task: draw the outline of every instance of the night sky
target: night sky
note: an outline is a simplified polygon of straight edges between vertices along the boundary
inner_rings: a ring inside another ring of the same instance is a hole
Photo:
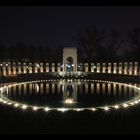
[[[120,6],[122,7],[108,6],[110,7],[104,6],[99,7],[95,6],[88,7],[66,6],[39,6],[11,6],[7,7],[1,6],[0,9],[0,40],[6,44],[14,44],[18,42],[22,42],[30,44],[43,45],[49,45],[54,49],[58,47],[59,45],[63,44],[66,46],[70,46],[72,47],[76,45],[72,38],[74,36],[77,34],[78,30],[83,28],[87,26],[96,25],[99,29],[103,29],[111,31],[112,29],[122,32],[122,35],[134,27],[140,27],[140,7],[128,7]]]

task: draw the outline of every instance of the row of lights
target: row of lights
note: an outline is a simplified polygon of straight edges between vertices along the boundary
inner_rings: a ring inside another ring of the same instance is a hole
[[[77,112],[86,110],[95,111],[99,109],[103,109],[104,111],[108,111],[113,108],[116,109],[118,109],[122,107],[125,108],[129,108],[127,107],[135,105],[139,103],[140,103],[140,99],[134,101],[129,103],[124,103],[119,105],[109,106],[99,107],[93,108],[95,107],[89,108],[51,108],[47,107],[31,106],[26,104],[22,104],[15,102],[5,100],[1,98],[0,97],[0,102],[4,104],[10,105],[16,108],[21,108],[23,110],[29,109],[30,108],[34,111],[36,111],[40,109],[44,109],[45,113],[46,112],[53,110],[64,112],[67,111],[72,111],[70,110],[74,111],[78,111]]]
[[[59,111],[63,112],[71,110],[75,111],[79,111],[88,110],[95,111],[99,109],[104,109],[102,110],[108,111],[112,108],[117,109],[121,108],[119,107],[128,108],[130,106],[136,105],[136,104],[140,103],[140,99],[136,99],[134,100],[133,98],[133,101],[131,100],[126,103],[119,104],[117,105],[107,106],[92,108],[52,108],[46,107],[32,106],[25,104],[21,104],[16,102],[10,101],[7,99],[3,99],[1,96],[0,101],[1,103],[14,106],[15,108],[19,107],[23,110],[27,110],[26,109],[31,107],[33,111],[35,111],[39,109],[44,109],[44,111],[56,110]],[[19,85],[31,83],[41,82],[50,81],[57,81],[55,80],[52,79],[48,80],[39,80],[37,81],[23,82],[4,86],[0,88],[0,91],[3,92],[6,88]],[[123,85],[129,87],[134,88],[140,91],[140,88],[136,87],[137,86],[130,85],[123,83],[114,82],[110,81],[96,80],[88,80],[90,79],[86,80],[87,81],[99,82],[110,83]],[[66,102],[72,103],[74,101],[68,100]]]

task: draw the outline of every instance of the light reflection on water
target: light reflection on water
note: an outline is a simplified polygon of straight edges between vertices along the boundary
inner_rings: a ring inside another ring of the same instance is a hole
[[[15,101],[32,105],[44,106],[55,107],[69,107],[73,108],[78,107],[90,107],[94,106],[94,107],[98,106],[102,106],[108,104],[108,105],[121,103],[121,102],[129,100],[136,96],[139,93],[133,88],[118,84],[99,82],[78,82],[62,81],[62,80],[58,82],[45,82],[31,83],[19,85],[7,88],[7,90],[5,90],[3,94],[9,99]],[[137,86],[139,85],[134,85]]]

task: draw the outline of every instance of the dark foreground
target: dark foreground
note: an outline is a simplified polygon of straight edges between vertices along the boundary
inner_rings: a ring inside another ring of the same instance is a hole
[[[134,106],[130,108],[125,109],[113,110],[107,111],[109,112],[101,111],[93,112],[89,111],[75,112],[71,111],[67,112],[59,112],[55,111],[47,112],[41,111],[34,112],[30,110],[26,110],[22,111],[18,109],[15,109],[11,107],[0,105],[0,133],[34,133],[38,134],[43,133],[64,133],[85,134],[139,134],[140,132],[140,105]],[[115,81],[128,82],[138,82],[139,84],[140,80],[139,77],[127,77],[113,76],[113,80]],[[97,75],[97,78],[94,74],[94,79],[112,80],[111,75],[101,76]],[[17,76],[16,81],[20,81],[22,79],[29,80],[38,79],[31,76],[29,77],[21,76],[20,75],[19,80]],[[11,81],[15,81],[15,78],[11,78],[7,77],[9,78],[2,78],[2,82]],[[43,76],[42,78],[38,77],[41,79],[46,79],[49,76]]]
[[[124,109],[111,111],[111,110],[107,112],[103,111],[92,112],[88,111],[76,112],[70,111],[72,112],[59,112],[55,111],[47,112],[38,112],[40,111],[34,112],[30,110],[25,110],[23,111],[9,107],[5,107],[1,105],[0,108],[0,133],[34,133],[38,134],[43,133],[64,133],[85,134],[91,134],[89,133],[96,134],[139,134],[140,132],[140,107],[133,107],[128,109]]]

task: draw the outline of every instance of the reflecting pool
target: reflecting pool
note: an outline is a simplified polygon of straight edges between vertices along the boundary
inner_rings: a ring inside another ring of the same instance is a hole
[[[20,83],[13,83],[2,90],[1,91],[1,101],[2,101],[8,104],[14,104],[15,107],[21,104],[23,109],[26,109],[27,105],[32,106],[35,111],[38,108],[46,108],[67,109],[87,109],[92,108],[92,111],[93,110],[99,107],[104,107],[105,110],[109,110],[107,106],[113,106],[116,108],[120,107],[117,105],[122,104],[125,108],[129,104],[123,104],[127,102],[132,105],[139,101],[138,98],[134,101],[132,100],[139,96],[139,92],[138,88],[135,88],[132,86],[139,87],[138,83],[134,85],[130,84],[121,84],[119,83],[94,80],[93,81],[85,80],[46,80],[42,81],[39,81]]]

